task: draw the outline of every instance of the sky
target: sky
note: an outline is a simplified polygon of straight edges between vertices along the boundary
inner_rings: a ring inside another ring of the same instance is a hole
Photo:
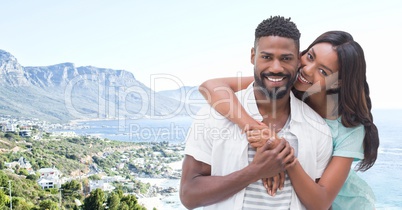
[[[271,16],[279,15],[291,18],[297,25],[302,34],[301,39],[301,49],[305,48],[319,35],[330,30],[343,30],[352,34],[354,39],[364,48],[367,66],[367,78],[370,86],[373,108],[384,109],[402,109],[402,101],[398,89],[402,75],[401,58],[402,40],[402,1],[396,0],[375,1],[371,0],[339,1],[312,0],[300,1],[295,0],[281,1],[262,0],[256,1],[221,0],[187,1],[182,0],[158,1],[121,0],[117,1],[91,0],[71,0],[67,1],[37,0],[33,1],[27,0],[12,1],[0,0],[0,48],[14,55],[22,66],[45,66],[68,62],[74,63],[76,67],[81,66],[91,66],[131,71],[138,80],[156,91],[179,88],[181,86],[197,86],[209,78],[253,75],[253,67],[250,62],[250,50],[253,45],[255,28],[263,20]]]

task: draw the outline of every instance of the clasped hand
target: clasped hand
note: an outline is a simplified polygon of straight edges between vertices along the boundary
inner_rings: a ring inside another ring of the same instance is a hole
[[[257,124],[259,125],[247,126],[245,129],[247,139],[251,146],[257,149],[253,162],[255,164],[259,164],[261,171],[259,171],[261,177],[268,194],[274,197],[278,189],[283,189],[285,180],[285,170],[295,164],[297,160],[294,155],[294,150],[284,138],[279,138],[273,130],[272,130],[266,125],[262,123]]]

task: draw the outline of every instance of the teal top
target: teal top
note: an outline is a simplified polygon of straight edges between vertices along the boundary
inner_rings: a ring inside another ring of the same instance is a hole
[[[364,157],[363,141],[365,133],[363,124],[358,126],[351,128],[344,127],[341,122],[340,117],[336,120],[331,120],[325,119],[325,120],[330,128],[333,140],[333,156],[346,157],[355,159],[355,161],[363,159]]]
[[[351,169],[345,182],[333,203],[332,208],[333,210],[356,209],[375,209],[375,196],[370,186],[362,179],[357,175],[355,171]],[[363,141],[365,133],[364,126],[360,125],[356,127],[350,128],[344,127],[341,122],[340,117],[336,120],[325,120],[330,127],[333,139],[333,156],[354,158],[355,162],[364,158]]]

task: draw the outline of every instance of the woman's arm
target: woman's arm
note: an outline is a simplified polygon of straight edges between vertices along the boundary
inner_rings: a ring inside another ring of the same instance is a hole
[[[298,161],[295,165],[287,169],[287,172],[291,180],[294,189],[298,197],[308,210],[317,209],[321,210],[324,209],[329,209],[340,190],[345,182],[349,172],[350,171],[353,158],[349,158],[333,156],[323,174],[318,182],[313,181],[306,173],[303,169]]]
[[[254,81],[254,77],[229,77],[227,78],[221,78],[211,79],[204,82],[200,85],[199,90],[200,92],[212,107],[218,112],[239,126],[242,130],[247,130],[248,126],[252,126],[253,125],[258,126],[259,124],[250,116],[247,113],[234,93],[241,90],[246,88],[250,84]]]

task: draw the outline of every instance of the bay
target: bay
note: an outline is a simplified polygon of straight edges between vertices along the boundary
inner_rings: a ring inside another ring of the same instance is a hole
[[[380,137],[380,146],[378,152],[378,157],[374,166],[367,171],[358,173],[372,188],[376,196],[376,209],[402,209],[402,182],[401,178],[402,170],[402,110],[373,110],[374,121],[378,128]],[[154,142],[167,141],[170,143],[183,143],[192,121],[191,117],[176,117],[168,119],[151,119],[129,120],[105,120],[78,122],[76,129],[70,130],[82,135],[95,135],[113,140],[121,141],[144,142]],[[184,209],[179,200],[177,193],[172,196],[160,199],[166,201],[164,207],[168,209]],[[169,185],[179,187],[179,182],[177,179],[175,183],[169,182]]]

